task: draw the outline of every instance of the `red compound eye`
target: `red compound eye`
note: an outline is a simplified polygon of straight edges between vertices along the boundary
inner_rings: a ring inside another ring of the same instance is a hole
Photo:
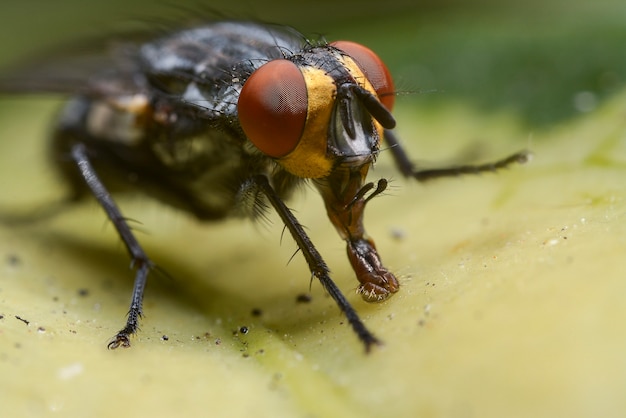
[[[301,137],[305,124],[307,112],[307,92],[306,85],[303,75],[295,64],[287,60],[280,59],[268,62],[252,73],[243,86],[238,101],[238,114],[241,127],[249,139],[260,151],[269,156],[275,158],[283,157],[295,149]]]
[[[330,44],[332,46],[344,52],[352,58],[358,65],[374,88],[381,103],[391,112],[395,100],[394,87],[393,82],[389,71],[382,61],[373,51],[366,47],[357,43],[349,41],[337,41]]]

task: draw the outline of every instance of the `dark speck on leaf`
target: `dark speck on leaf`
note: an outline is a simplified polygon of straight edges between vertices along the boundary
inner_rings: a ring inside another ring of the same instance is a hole
[[[17,265],[21,264],[21,259],[15,254],[10,254],[6,256],[6,261],[9,265],[14,266],[19,266]]]
[[[17,315],[16,314],[15,318],[21,321],[27,325],[29,325],[30,322],[28,320],[24,319]]]
[[[301,294],[296,297],[296,302],[299,303],[310,303],[312,300],[312,296],[309,294]]]

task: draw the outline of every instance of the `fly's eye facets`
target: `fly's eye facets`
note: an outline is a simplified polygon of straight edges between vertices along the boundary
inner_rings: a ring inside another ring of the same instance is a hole
[[[256,70],[246,81],[240,93],[238,104],[238,114],[242,129],[252,143],[261,151],[270,157],[277,158],[285,156],[295,148],[300,140],[306,121],[308,99],[306,85],[303,75],[295,64],[287,60],[280,59],[268,62]]]

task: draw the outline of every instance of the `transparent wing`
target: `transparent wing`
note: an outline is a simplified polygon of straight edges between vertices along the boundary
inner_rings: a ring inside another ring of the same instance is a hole
[[[100,37],[93,37],[77,42],[65,44],[29,58],[22,60],[11,66],[0,69],[0,93],[76,93],[86,88],[91,77],[115,68],[118,73],[131,75],[136,65],[136,60],[138,45],[154,36],[154,31],[143,30],[131,33],[108,34]]]

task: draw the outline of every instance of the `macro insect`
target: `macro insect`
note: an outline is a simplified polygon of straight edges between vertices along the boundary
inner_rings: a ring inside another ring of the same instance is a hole
[[[392,132],[396,123],[391,113],[396,93],[389,70],[376,54],[364,46],[348,41],[311,41],[293,29],[251,22],[223,21],[173,32],[149,42],[117,48],[111,66],[82,80],[69,82],[53,73],[39,80],[3,81],[0,91],[43,90],[75,93],[62,110],[50,146],[59,171],[71,188],[71,202],[94,196],[115,227],[130,256],[135,274],[131,302],[125,326],[109,341],[108,348],[127,347],[138,328],[147,278],[155,265],[142,248],[111,195],[118,190],[139,190],[204,220],[217,220],[230,216],[255,216],[267,206],[273,207],[296,242],[310,269],[344,314],[367,351],[378,342],[332,279],[325,261],[285,202],[299,183],[309,181],[322,196],[329,219],[346,244],[348,258],[359,282],[358,291],[367,302],[383,301],[400,289],[395,275],[384,267],[373,240],[366,235],[362,219],[367,203],[386,189],[387,179],[370,182],[365,179],[385,143],[401,174],[419,181],[448,176],[493,171],[528,159],[524,151],[492,163],[423,170],[415,168]]]

